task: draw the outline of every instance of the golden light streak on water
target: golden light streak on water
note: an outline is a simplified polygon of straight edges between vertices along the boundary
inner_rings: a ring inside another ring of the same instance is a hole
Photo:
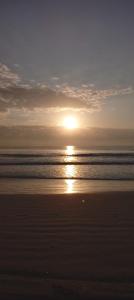
[[[66,193],[73,193],[74,192],[74,188],[75,180],[71,179],[67,179],[66,181],[65,179],[66,187]]]

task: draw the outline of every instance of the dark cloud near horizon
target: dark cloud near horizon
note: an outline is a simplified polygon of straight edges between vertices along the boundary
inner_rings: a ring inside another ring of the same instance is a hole
[[[134,130],[126,129],[121,129],[91,128],[81,129],[77,129],[74,136],[70,131],[65,131],[63,128],[59,127],[34,126],[13,126],[15,127],[9,126],[10,127],[4,126],[0,126],[0,137],[1,135],[0,144],[1,148],[7,147],[11,147],[15,148],[20,147],[62,147],[72,144],[77,147],[100,147],[104,146],[108,147],[112,146],[116,147],[117,146],[134,146]]]

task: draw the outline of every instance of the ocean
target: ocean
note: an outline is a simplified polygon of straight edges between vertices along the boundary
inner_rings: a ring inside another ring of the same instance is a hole
[[[85,192],[90,192],[104,190],[134,190],[134,150],[103,150],[77,149],[73,146],[66,146],[65,149],[44,149],[46,150],[16,149],[0,150],[0,194],[13,193],[17,194],[24,193],[35,193],[39,194],[46,193],[62,193]]]

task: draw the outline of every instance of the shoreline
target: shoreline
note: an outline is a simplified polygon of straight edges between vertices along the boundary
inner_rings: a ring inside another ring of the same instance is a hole
[[[100,191],[96,190],[98,191],[85,192],[65,193],[55,193],[57,194],[50,193],[46,194],[48,193],[43,194],[41,193],[35,194],[31,193],[25,194],[21,193],[17,193],[11,194],[12,193],[7,194],[3,193],[3,195],[1,192],[0,197],[2,198],[4,197],[5,199],[8,198],[20,197],[25,198],[29,198],[30,200],[31,196],[34,201],[36,197],[37,198],[42,198],[45,200],[51,200],[46,198],[57,198],[58,201],[58,197],[62,198],[63,197],[71,198],[74,197],[74,199],[77,195],[79,199],[80,196],[80,198],[84,196],[88,197],[89,201],[91,196],[99,196],[99,197],[107,194],[107,195],[111,196],[115,194],[123,195],[127,196],[127,195],[131,194],[131,196],[134,196],[134,191],[132,190],[128,190],[124,191],[120,190],[104,190]]]
[[[53,194],[53,195],[58,194],[84,194],[88,194],[98,192],[96,193],[105,192],[119,192],[134,191],[134,180],[82,180],[66,179],[68,180],[60,179],[55,179],[51,180],[47,179],[15,179],[11,178],[9,179],[0,179],[0,196],[3,194],[7,195],[14,194],[34,194],[38,195]]]

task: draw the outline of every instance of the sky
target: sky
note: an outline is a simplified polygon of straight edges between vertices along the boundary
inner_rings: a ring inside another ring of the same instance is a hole
[[[133,37],[134,31],[134,0],[34,0],[25,0],[21,1],[15,0],[0,0],[0,126],[38,126],[55,127],[62,126],[64,118],[69,114],[77,118],[80,128],[111,128],[119,130],[126,129],[134,129],[134,120],[133,116],[134,108],[134,63],[133,65],[134,41]]]

